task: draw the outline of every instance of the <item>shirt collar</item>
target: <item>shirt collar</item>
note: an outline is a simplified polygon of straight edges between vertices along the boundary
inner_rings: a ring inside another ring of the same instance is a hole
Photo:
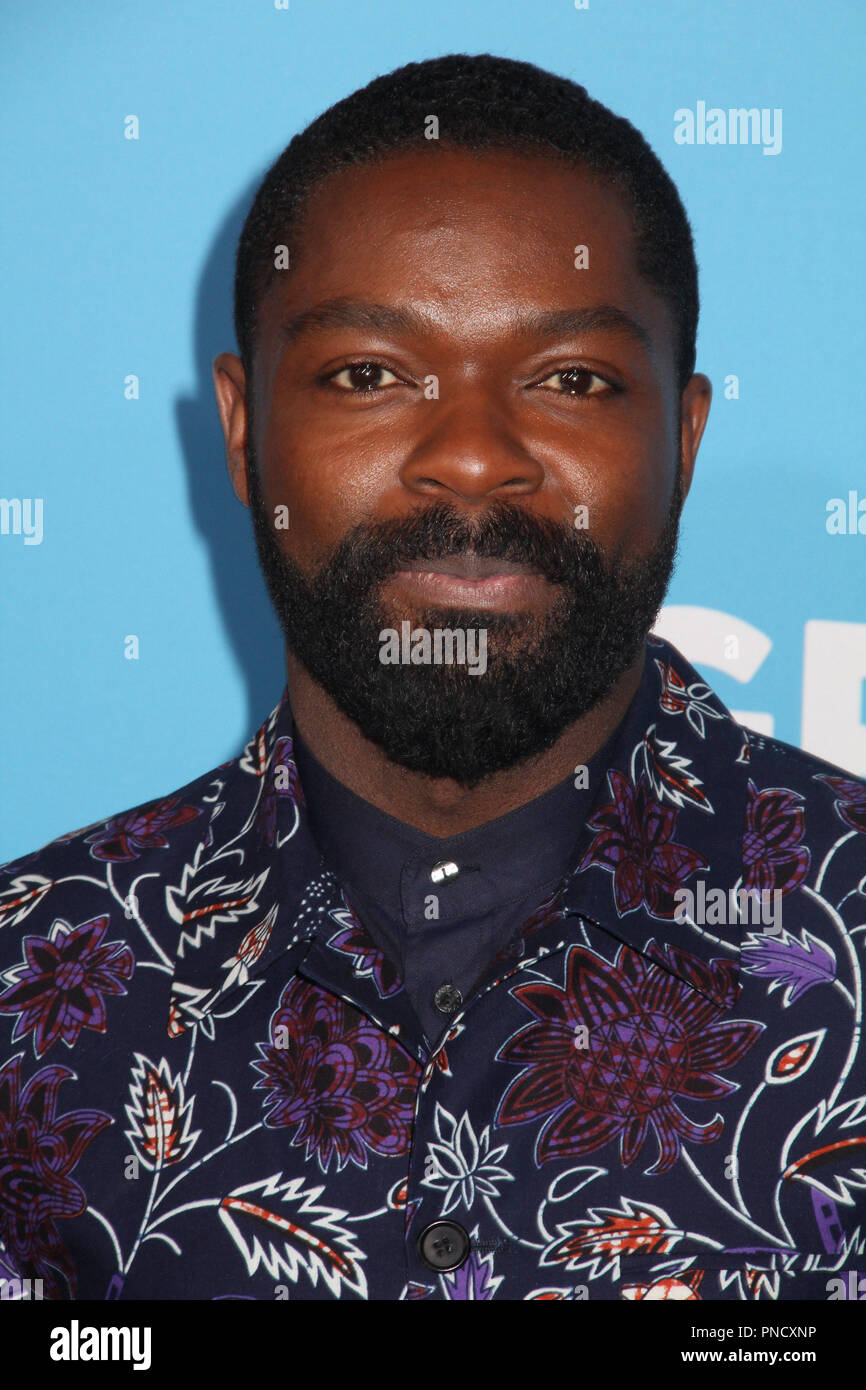
[[[740,944],[736,923],[710,932],[676,923],[673,893],[712,867],[712,885],[728,891],[741,881],[749,755],[748,735],[672,643],[649,634],[640,686],[612,741],[608,764],[583,825],[576,818],[577,850],[557,912],[541,916],[527,938],[527,949],[547,951],[566,933],[577,940],[581,917],[615,941],[643,949],[650,938],[671,953],[683,948],[707,962]],[[169,913],[180,926],[168,1032],[177,1034],[194,1022],[213,1029],[209,1019],[240,1005],[230,995],[260,986],[260,976],[279,957],[288,969],[301,967],[332,987],[369,982],[362,1005],[392,1031],[400,1031],[405,1004],[378,978],[374,947],[358,939],[336,878],[325,867],[310,826],[293,747],[292,718],[287,692],[238,759],[211,773],[206,799],[212,807],[208,831],[166,896]],[[686,844],[677,833],[677,818],[686,806],[701,813]]]
[[[504,815],[456,835],[438,838],[394,818],[359,796],[327,772],[295,731],[294,750],[311,829],[325,860],[349,893],[374,901],[387,918],[398,927],[403,920],[410,881],[428,885],[422,891],[430,893],[453,865],[454,876],[446,890],[450,897],[456,889],[468,918],[493,910],[563,876],[573,857],[578,830],[592,803],[616,740],[616,733],[596,752],[580,779],[571,774],[553,788]]]

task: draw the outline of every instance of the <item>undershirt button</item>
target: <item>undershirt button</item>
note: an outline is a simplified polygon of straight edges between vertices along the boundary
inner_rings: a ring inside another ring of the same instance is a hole
[[[433,1002],[438,1011],[444,1015],[449,1016],[457,1012],[463,1002],[463,997],[461,991],[449,982],[440,986],[435,992]]]
[[[459,866],[452,861],[440,861],[430,870],[430,880],[435,883],[440,883],[448,879],[456,877],[459,873]]]

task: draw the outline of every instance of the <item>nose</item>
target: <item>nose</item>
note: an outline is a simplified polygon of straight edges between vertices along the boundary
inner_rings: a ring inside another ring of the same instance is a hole
[[[446,493],[471,503],[493,496],[509,498],[538,490],[544,478],[544,468],[521,441],[504,403],[493,398],[487,390],[466,388],[455,394],[453,386],[448,398],[425,402],[431,413],[423,434],[416,442],[400,470],[401,482],[412,491],[444,500]]]

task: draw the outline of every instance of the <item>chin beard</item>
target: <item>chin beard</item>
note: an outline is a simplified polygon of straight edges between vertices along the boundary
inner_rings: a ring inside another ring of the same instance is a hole
[[[449,778],[466,789],[551,747],[566,728],[605,697],[638,656],[664,598],[675,561],[682,496],[682,471],[678,470],[673,499],[662,531],[651,552],[627,564],[608,560],[587,534],[533,515],[511,502],[496,501],[472,524],[457,507],[439,502],[397,521],[359,525],[351,529],[310,579],[280,549],[261,494],[255,457],[249,456],[249,498],[260,565],[289,649],[347,717],[396,764],[433,778]],[[388,611],[379,594],[384,581],[409,562],[467,551],[528,565],[561,590],[544,616],[439,607],[397,614]],[[486,630],[487,664],[483,674],[472,674],[467,664],[382,664],[380,634],[408,618],[413,628]]]

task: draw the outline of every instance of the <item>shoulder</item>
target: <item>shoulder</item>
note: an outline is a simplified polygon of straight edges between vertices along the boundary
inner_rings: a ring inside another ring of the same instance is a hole
[[[3,948],[0,970],[16,947],[11,929],[18,927],[18,938],[70,930],[99,918],[124,921],[135,917],[144,898],[160,909],[154,914],[166,933],[177,931],[165,911],[165,894],[213,841],[217,817],[223,840],[244,828],[262,786],[255,750],[263,735],[260,729],[240,756],[222,764],[174,790],[60,836],[40,848],[0,866],[0,924]]]
[[[741,726],[749,747],[749,764],[754,774],[764,780],[774,776],[796,782],[798,790],[812,797],[826,799],[828,789],[837,793],[847,788],[852,796],[866,796],[866,777],[825,760],[794,745],[772,737],[758,733]]]
[[[145,866],[166,849],[175,850],[181,841],[188,840],[207,818],[210,789],[237,764],[233,763],[203,775],[180,788],[61,835],[38,849],[0,866],[0,881],[22,872],[71,872],[86,864],[92,867],[139,862]]]
[[[748,746],[748,791],[746,835],[759,838],[771,853],[794,852],[795,846],[804,845],[817,863],[825,863],[825,856],[833,855],[835,873],[850,887],[862,878],[866,865],[866,778],[785,742],[746,730]]]

